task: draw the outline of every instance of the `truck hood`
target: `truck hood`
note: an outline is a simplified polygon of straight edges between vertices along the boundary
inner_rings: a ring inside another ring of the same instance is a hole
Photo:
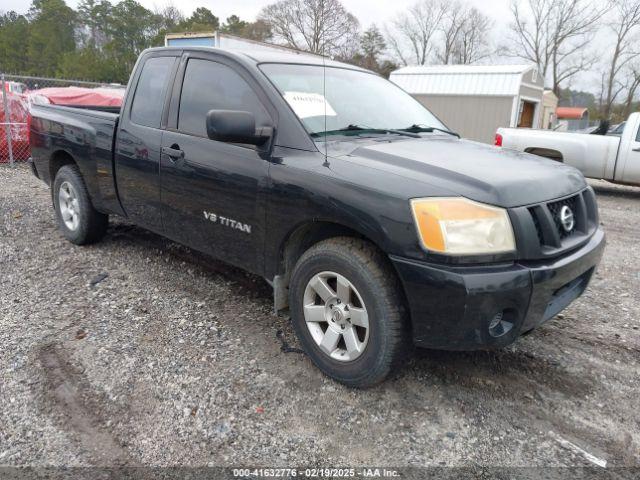
[[[425,195],[435,190],[448,192],[452,195],[460,195],[477,201],[504,207],[515,207],[549,200],[572,194],[586,187],[585,179],[579,171],[565,164],[533,155],[454,138],[447,138],[434,135],[419,139],[398,139],[394,141],[372,141],[364,145],[349,141],[350,147],[345,152],[343,142],[339,152],[329,150],[329,155],[377,169],[387,174],[406,178],[406,191],[418,195],[415,182],[426,184]]]

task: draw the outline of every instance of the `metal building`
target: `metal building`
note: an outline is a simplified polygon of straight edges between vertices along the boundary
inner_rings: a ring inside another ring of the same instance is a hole
[[[556,128],[558,122],[557,111],[559,100],[558,98],[552,90],[544,90],[542,104],[542,112],[540,124],[540,129],[547,129],[551,130]]]
[[[486,66],[464,65],[444,65],[442,66],[415,66],[402,68],[391,73],[390,80],[408,92],[435,114],[450,128],[458,132],[465,138],[487,143],[493,143],[497,127],[541,128],[542,124],[543,109],[542,104],[544,79],[539,75],[536,67],[532,65],[504,65]]]
[[[300,53],[297,50],[282,46],[247,39],[233,35],[223,33],[217,32],[190,32],[165,34],[165,46],[175,46],[179,47],[186,46],[205,46],[216,47],[231,50],[247,52],[258,51],[267,51],[296,53]]]

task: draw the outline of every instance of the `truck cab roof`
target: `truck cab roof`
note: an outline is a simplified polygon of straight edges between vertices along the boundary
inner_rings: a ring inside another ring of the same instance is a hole
[[[156,47],[145,50],[145,52],[167,51],[180,52],[214,52],[256,64],[269,63],[294,64],[322,66],[355,70],[375,74],[374,72],[349,64],[332,60],[330,58],[315,54],[291,50],[291,53],[283,51],[282,52],[261,50],[257,49],[250,52],[242,50],[238,50],[215,47],[201,46],[177,47]]]

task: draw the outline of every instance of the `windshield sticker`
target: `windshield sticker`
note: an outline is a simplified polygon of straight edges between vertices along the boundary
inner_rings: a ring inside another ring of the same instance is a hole
[[[302,119],[306,118],[326,115],[329,116],[337,116],[337,114],[323,95],[314,93],[298,92],[285,92],[284,97],[296,114]]]

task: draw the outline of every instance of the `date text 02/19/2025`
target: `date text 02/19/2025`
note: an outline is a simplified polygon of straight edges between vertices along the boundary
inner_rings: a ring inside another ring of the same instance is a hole
[[[240,478],[260,478],[265,477],[294,478],[298,477],[305,478],[353,478],[357,477],[364,478],[388,478],[399,477],[400,473],[396,470],[383,468],[364,468],[360,469],[350,468],[307,468],[303,469],[289,468],[241,468],[239,469],[233,469],[233,476]]]

